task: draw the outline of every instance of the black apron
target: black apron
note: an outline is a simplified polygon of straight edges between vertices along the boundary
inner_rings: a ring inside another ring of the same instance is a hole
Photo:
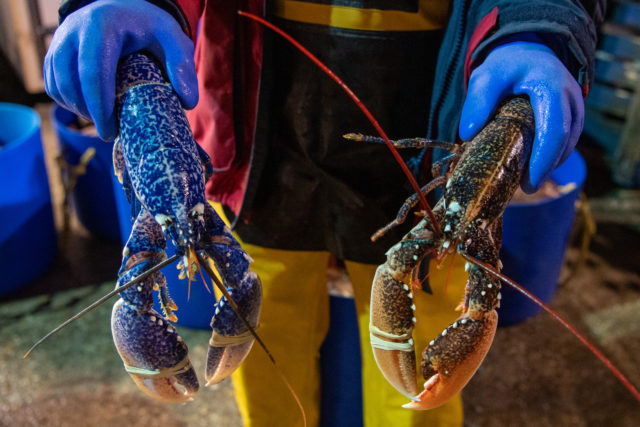
[[[247,193],[235,229],[243,241],[265,247],[288,250],[327,251],[342,259],[371,264],[383,263],[385,252],[403,236],[413,223],[413,218],[375,243],[369,239],[376,230],[394,219],[402,203],[413,192],[400,167],[384,144],[347,141],[341,136],[349,131],[376,135],[374,128],[342,89],[305,56],[284,40],[268,31],[265,35],[264,59],[256,136]],[[272,17],[268,18],[286,31],[318,57],[346,82],[371,111],[391,139],[426,135],[429,103],[437,54],[443,31],[370,31],[339,28],[296,22]],[[416,156],[418,150],[402,150],[401,155],[406,159]]]

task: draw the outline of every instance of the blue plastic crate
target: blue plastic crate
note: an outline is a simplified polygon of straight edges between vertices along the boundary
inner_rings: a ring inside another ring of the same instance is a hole
[[[2,184],[0,192],[0,270],[2,274],[0,281],[0,295],[16,290],[44,273],[52,261],[57,250],[57,241],[50,195],[48,177],[46,171],[40,129],[40,117],[32,108],[16,104],[0,103],[0,180]]]
[[[575,188],[559,197],[546,199],[537,203],[509,205],[504,214],[502,250],[500,256],[504,266],[502,272],[520,284],[544,302],[549,303],[555,293],[563,262],[566,248],[575,217],[575,203],[579,196],[586,177],[586,165],[579,153],[575,150],[568,159],[552,173],[551,179],[559,185],[575,183]],[[518,323],[540,312],[541,308],[507,285],[503,283],[501,306],[498,310],[499,316],[499,326],[506,326]]]

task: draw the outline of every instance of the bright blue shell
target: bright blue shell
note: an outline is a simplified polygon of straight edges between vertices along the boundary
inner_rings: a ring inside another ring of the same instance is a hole
[[[204,196],[205,177],[203,171],[203,155],[198,149],[190,128],[178,99],[169,84],[165,83],[159,68],[145,56],[137,54],[128,57],[126,66],[127,74],[118,76],[118,103],[120,107],[120,134],[118,142],[124,155],[125,181],[130,180],[138,202],[156,219],[158,214],[172,218],[180,227],[185,228],[189,222],[189,214],[196,205],[206,203]]]

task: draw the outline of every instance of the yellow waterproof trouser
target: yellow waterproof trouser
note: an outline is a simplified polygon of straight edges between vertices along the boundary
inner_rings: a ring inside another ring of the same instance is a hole
[[[263,288],[263,297],[259,333],[301,401],[310,427],[318,426],[320,411],[321,381],[319,351],[329,327],[329,299],[327,287],[327,269],[330,253],[310,251],[289,251],[265,248],[241,242],[244,250],[253,258],[252,269],[260,277]],[[377,266],[346,261],[346,269],[354,289],[354,296],[359,325],[362,357],[362,380],[364,421],[365,427],[390,426],[398,427],[423,426],[462,426],[462,403],[459,395],[440,408],[428,411],[414,411],[400,407],[409,400],[387,383],[375,363],[369,340],[369,317],[370,289]],[[242,365],[232,376],[237,402],[245,427],[280,426],[302,426],[302,417],[294,399],[264,352],[256,344]],[[419,290],[414,293],[417,321],[413,335],[416,345],[418,364],[421,359],[420,354],[430,340],[434,338],[460,315],[455,310],[463,295],[467,276],[464,270],[464,262],[460,257],[454,264],[446,291],[445,286],[449,266],[439,270],[431,266],[430,282],[434,290],[433,296]],[[214,205],[220,215],[221,210]]]

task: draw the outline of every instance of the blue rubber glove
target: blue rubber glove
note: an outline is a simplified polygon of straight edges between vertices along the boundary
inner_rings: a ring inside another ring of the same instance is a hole
[[[529,165],[520,185],[525,192],[531,193],[541,186],[553,169],[564,161],[575,147],[583,127],[584,115],[584,105],[581,88],[573,77],[551,49],[540,43],[518,41],[501,45],[491,51],[483,63],[472,72],[459,126],[459,134],[462,140],[468,140],[474,137],[492,116],[500,102],[507,96],[514,94],[528,94],[534,112],[536,129]]]
[[[149,52],[163,65],[168,78],[185,108],[193,108],[198,100],[197,81],[193,58],[194,50],[193,42],[187,37],[176,20],[167,12],[145,0],[101,0],[90,4],[70,14],[56,30],[45,58],[43,71],[46,91],[54,100],[68,109],[94,122],[100,137],[105,140],[112,140],[118,135],[114,108],[115,98],[115,77],[118,60],[126,55],[143,50]]]

